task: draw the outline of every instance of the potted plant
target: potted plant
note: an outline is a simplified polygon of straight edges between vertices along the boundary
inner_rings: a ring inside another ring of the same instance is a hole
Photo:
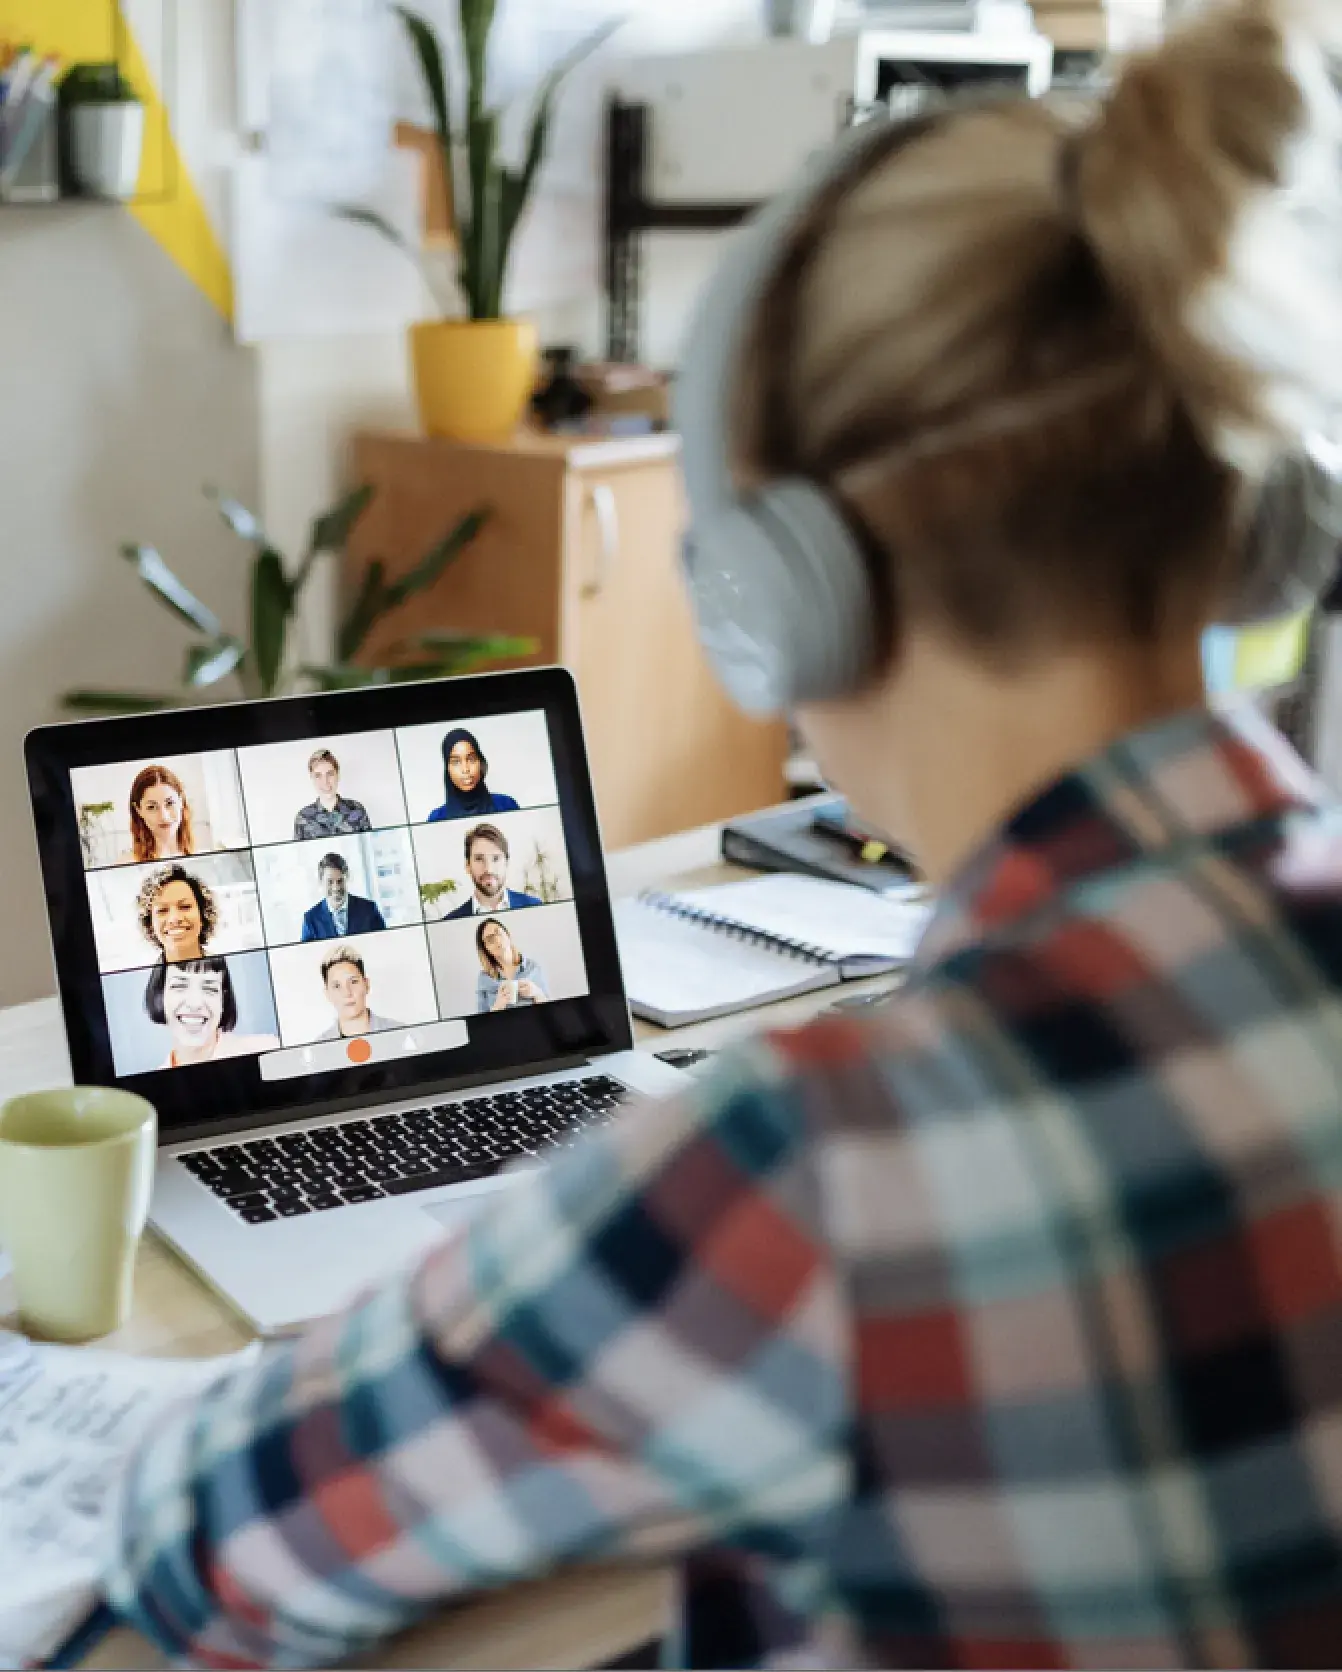
[[[61,84],[60,97],[66,131],[67,161],[72,184],[83,195],[124,202],[134,197],[138,185],[145,132],[145,107],[117,64],[77,64],[68,73]]]
[[[531,117],[524,157],[516,168],[502,160],[500,142],[501,111],[486,102],[487,59],[496,0],[458,0],[466,99],[459,124],[454,129],[446,52],[431,27],[413,11],[397,5],[425,83],[446,179],[454,182],[457,243],[456,279],[466,318],[451,317],[448,299],[440,296],[419,252],[407,251],[419,263],[443,317],[411,327],[410,353],[421,420],[427,433],[463,440],[487,441],[505,438],[515,429],[535,388],[539,364],[537,335],[533,322],[505,314],[506,278],[514,239],[546,156],[555,99],[568,73],[613,31],[614,21],[595,31],[551,69],[539,89]],[[343,212],[406,247],[396,230],[370,210],[350,208]]]
[[[257,518],[237,501],[207,489],[226,525],[252,548],[250,634],[247,641],[227,632],[213,611],[193,595],[153,547],[126,543],[120,551],[156,600],[198,635],[188,647],[178,693],[83,689],[67,692],[62,702],[71,710],[97,714],[133,713],[181,706],[233,679],[236,697],[258,698],[303,691],[345,689],[459,675],[490,663],[534,655],[537,641],[500,634],[471,634],[431,631],[393,644],[381,665],[354,662],[377,622],[434,583],[474,540],[489,516],[483,508],[462,517],[408,572],[391,581],[380,558],[371,561],[338,629],[335,660],[326,664],[296,663],[290,652],[290,635],[306,587],[321,557],[340,553],[375,494],[363,485],[314,521],[302,560],[289,565],[268,540]]]

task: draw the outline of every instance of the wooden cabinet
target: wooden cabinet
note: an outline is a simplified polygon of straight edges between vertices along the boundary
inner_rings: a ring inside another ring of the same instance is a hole
[[[379,491],[350,548],[347,585],[353,587],[369,557],[381,557],[392,576],[413,565],[462,513],[483,505],[493,512],[486,530],[434,588],[384,624],[370,654],[411,633],[431,629],[498,630],[535,637],[541,648],[531,662],[563,662],[573,670],[579,687],[604,840],[616,848],[770,804],[784,797],[785,726],[747,720],[721,695],[697,643],[679,572],[683,510],[675,438],[601,442],[524,435],[506,446],[483,448],[382,434],[359,436],[354,443],[353,474]]]

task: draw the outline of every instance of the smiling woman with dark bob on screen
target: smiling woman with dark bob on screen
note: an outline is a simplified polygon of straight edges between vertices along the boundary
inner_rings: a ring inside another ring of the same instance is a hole
[[[239,1010],[233,980],[225,957],[208,957],[155,966],[149,977],[144,998],[145,1012],[153,1023],[167,1028],[172,1044],[163,1068],[183,1067],[216,1060],[253,1055],[280,1047],[276,1035],[253,1035],[238,1033]]]
[[[378,1639],[509,1584],[674,1566],[681,1604],[663,1663],[700,1668],[1326,1668],[1342,1661],[1342,807],[1258,707],[1208,701],[1200,653],[1207,628],[1301,611],[1337,571],[1342,505],[1342,8],[1337,0],[1206,0],[1154,49],[1115,60],[1104,96],[1050,101],[996,94],[857,125],[732,243],[684,338],[674,414],[689,512],[685,570],[706,657],[745,711],[794,720],[822,772],[871,823],[908,843],[938,898],[902,985],[868,1008],[762,1027],[669,1102],[637,1108],[491,1195],[423,1263],[179,1408],[128,1471],[107,1587],[168,1656],[233,1666],[379,1662]],[[672,748],[652,714],[643,747]]]
[[[446,802],[429,813],[427,822],[441,822],[462,817],[517,810],[519,804],[513,797],[490,791],[486,781],[489,765],[475,736],[465,728],[454,728],[447,733],[442,742]]]

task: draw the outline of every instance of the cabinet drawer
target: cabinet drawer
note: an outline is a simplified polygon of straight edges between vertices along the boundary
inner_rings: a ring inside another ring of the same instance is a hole
[[[781,724],[760,724],[739,714],[722,694],[699,647],[680,571],[680,544],[685,512],[675,462],[666,460],[601,471],[574,471],[570,475],[565,583],[565,654],[579,685],[604,839],[609,846],[623,846],[770,804],[782,798],[787,729]]]

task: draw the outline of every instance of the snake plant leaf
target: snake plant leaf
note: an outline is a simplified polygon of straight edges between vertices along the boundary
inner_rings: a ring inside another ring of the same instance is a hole
[[[335,211],[338,217],[353,223],[372,228],[417,262],[420,258],[418,251],[388,219],[374,211],[360,205],[339,205]]]
[[[444,57],[432,28],[417,14],[405,6],[397,5],[394,9],[402,21],[417,59],[429,95],[435,126],[445,159],[450,159],[451,129],[448,82]]]
[[[127,715],[159,711],[182,706],[180,697],[122,691],[110,691],[94,689],[80,689],[65,693],[61,700],[64,708],[73,712],[101,715]]]
[[[621,27],[623,19],[615,18],[605,22],[581,40],[551,68],[541,83],[534,106],[528,145],[520,177],[523,205],[532,188],[547,151],[555,100],[565,80],[579,64],[597,50]]]
[[[278,684],[294,601],[294,593],[279,553],[270,547],[259,553],[253,569],[252,584],[252,662],[262,695],[271,696]]]
[[[191,646],[187,653],[183,681],[188,687],[203,688],[215,684],[239,668],[247,649],[240,640],[230,634],[221,639]]]
[[[121,554],[136,570],[141,580],[162,603],[181,620],[209,639],[222,637],[223,627],[218,617],[192,593],[174,573],[155,549],[146,545],[128,543],[121,546]]]
[[[496,8],[496,0],[459,0],[458,15],[460,36],[467,72],[468,115],[476,113],[483,108],[488,66],[487,61],[489,36],[492,30]]]

